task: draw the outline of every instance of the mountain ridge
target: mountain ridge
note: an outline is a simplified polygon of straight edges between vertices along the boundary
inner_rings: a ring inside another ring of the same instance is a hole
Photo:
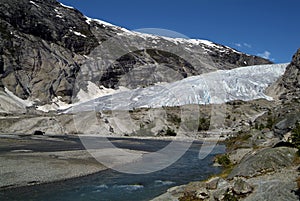
[[[271,63],[270,61],[254,56],[238,53],[232,49],[224,46],[216,46],[229,52],[221,52],[215,47],[196,44],[187,44],[167,40],[162,37],[152,37],[128,31],[118,27],[109,25],[100,21],[88,19],[78,10],[64,6],[54,0],[48,0],[44,1],[38,0],[31,1],[27,0],[3,0],[0,9],[0,32],[1,36],[0,43],[0,72],[2,89],[6,88],[22,99],[29,99],[39,105],[51,103],[54,98],[61,97],[61,101],[71,103],[78,90],[74,90],[78,73],[86,67],[86,71],[98,71],[95,66],[82,66],[88,63],[92,64],[100,60],[89,60],[90,56],[96,56],[100,45],[115,37],[117,44],[130,44],[133,40],[137,48],[139,43],[149,43],[155,48],[155,42],[161,47],[169,46],[181,48],[190,58],[203,60],[198,67],[175,54],[171,54],[167,51],[140,50],[136,52],[129,51],[126,55],[121,55],[114,64],[103,69],[102,73],[92,75],[91,80],[99,87],[103,85],[109,88],[118,88],[120,79],[137,67],[141,64],[157,64],[165,66],[178,74],[174,81],[190,76],[225,68],[230,69],[241,66]],[[162,80],[167,80],[168,76],[159,69],[155,75],[162,74],[161,78],[145,84],[150,85]],[[153,67],[146,67],[146,71],[151,71]],[[139,86],[144,83],[137,83],[131,87]],[[111,54],[104,48],[103,53]],[[86,88],[86,83],[79,87]],[[130,50],[129,45],[123,48]],[[142,76],[138,74],[136,81]],[[112,73],[116,77],[111,77]]]

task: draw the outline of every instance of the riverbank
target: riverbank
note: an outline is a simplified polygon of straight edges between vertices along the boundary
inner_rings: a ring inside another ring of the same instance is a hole
[[[96,173],[108,169],[93,157],[110,151],[103,143],[101,150],[93,149],[86,150],[80,138],[88,138],[92,141],[103,138],[97,135],[83,136],[61,135],[43,135],[39,136],[35,135],[0,135],[0,190],[40,184],[59,181],[74,178],[80,177]],[[153,152],[161,147],[149,147],[147,142],[152,142],[159,141],[164,142],[163,147],[173,140],[183,142],[189,140],[191,142],[192,138],[166,137],[116,137],[108,139],[117,146],[122,145],[125,152],[129,152],[142,155],[148,152]],[[199,141],[199,139],[193,141],[206,146],[218,143],[219,138],[210,138]],[[118,159],[123,158],[127,162],[126,155],[117,157]],[[114,159],[111,159],[111,164],[114,164]],[[203,143],[204,140],[209,143]]]
[[[149,200],[163,193],[172,186],[185,184],[191,181],[196,181],[208,178],[211,175],[221,173],[220,167],[213,166],[213,159],[215,155],[224,153],[224,145],[217,144],[209,155],[204,159],[199,160],[198,155],[203,143],[201,142],[194,142],[180,159],[170,166],[162,170],[148,174],[130,174],[120,173],[111,169],[104,170],[87,176],[39,185],[26,186],[19,188],[13,188],[0,191],[0,198],[4,200],[31,200],[36,201],[43,200],[47,201],[54,200],[62,201],[71,200],[113,200],[117,201],[128,200],[134,201]],[[170,141],[153,140],[125,139],[115,138],[110,140],[115,145],[120,148],[138,152],[135,153],[150,152],[160,150],[168,145]],[[41,152],[40,145],[35,144],[29,144],[32,142],[25,141],[20,149],[28,149],[35,148],[32,152]],[[56,138],[56,142],[53,144],[49,141],[43,145],[50,144],[52,148],[51,152],[55,152],[56,143],[61,145],[62,141]],[[79,147],[68,144],[67,148],[70,149],[66,152],[80,151],[75,149]],[[0,144],[0,153],[11,153],[12,150],[2,149]],[[73,138],[71,139],[64,139],[65,143],[69,141],[78,142]]]
[[[100,150],[87,150],[86,151],[79,138],[72,136],[62,136],[58,137],[48,136],[26,136],[9,135],[0,137],[0,190],[19,187],[28,186],[58,181],[85,176],[99,172],[108,169],[95,159],[90,153],[96,154],[110,150],[104,148]],[[128,150],[124,149],[124,151],[132,152],[141,154],[146,152],[135,150]]]
[[[260,132],[254,130],[247,133],[243,133],[226,141],[226,145],[227,149],[226,153],[217,157],[216,162],[220,163],[224,166],[224,170],[222,174],[213,176],[210,179],[203,181],[192,182],[186,185],[169,188],[167,192],[153,199],[153,201],[180,200],[180,201],[191,200],[234,200],[257,201],[263,200],[268,201],[277,201],[288,200],[295,201],[299,200],[300,176],[299,170],[300,158],[296,154],[297,149],[290,147],[284,146],[284,143],[280,143],[279,139],[270,135],[266,135],[262,136]]]

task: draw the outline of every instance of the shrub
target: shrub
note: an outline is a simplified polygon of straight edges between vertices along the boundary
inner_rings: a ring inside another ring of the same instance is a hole
[[[168,115],[168,120],[173,123],[177,125],[179,125],[181,122],[181,117],[179,117],[176,115]]]
[[[275,124],[275,119],[272,117],[268,117],[267,121],[266,128],[272,129],[273,125]]]
[[[166,136],[176,136],[177,134],[175,131],[168,127],[167,131],[166,132]]]
[[[188,192],[184,192],[184,195],[181,197],[177,199],[180,201],[201,201],[204,200],[199,198],[194,194],[196,193]]]
[[[224,167],[228,167],[232,164],[231,163],[229,156],[226,154],[222,154],[224,155],[220,155],[216,156],[215,162],[216,162]]]
[[[243,148],[244,145],[243,144],[247,142],[252,136],[251,134],[243,132],[239,132],[239,134],[233,137],[227,138],[225,141],[225,145],[226,143],[227,150],[235,150],[239,148]]]
[[[297,122],[294,129],[292,131],[292,137],[291,135],[292,144],[298,149],[297,153],[300,157],[300,123],[298,122]]]
[[[199,131],[205,131],[209,130],[210,124],[210,119],[203,118],[199,118],[198,132]]]
[[[222,200],[227,201],[238,201],[238,199],[233,195],[228,192],[224,195],[224,199]]]

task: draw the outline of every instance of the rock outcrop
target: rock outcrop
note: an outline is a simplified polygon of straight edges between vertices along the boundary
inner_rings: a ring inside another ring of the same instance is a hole
[[[291,62],[287,68],[285,74],[275,83],[267,90],[270,94],[276,97],[282,101],[287,101],[292,99],[299,98],[300,92],[300,49],[298,49],[298,50],[293,57],[292,61]]]
[[[171,188],[164,194],[152,200],[154,201],[175,200],[200,200],[215,201],[238,200],[253,201],[266,200],[271,201],[276,200],[299,200],[296,192],[297,188],[296,178],[298,177],[297,167],[290,162],[295,156],[295,150],[290,148],[282,148],[268,148],[264,150],[258,151],[258,153],[253,155],[249,155],[243,160],[240,163],[232,172],[229,178],[225,179],[220,177],[213,177],[207,181],[193,182],[186,185]],[[261,171],[264,170],[269,169],[268,173]],[[284,164],[284,159],[288,160],[286,164]],[[238,171],[241,174],[237,174]]]
[[[292,165],[296,151],[296,149],[284,147],[279,147],[277,148],[267,148],[263,150],[256,153],[252,151],[251,155],[245,157],[232,171],[228,177],[229,178],[231,179],[238,176],[248,177],[252,177],[275,171],[285,167],[288,167]]]
[[[266,90],[267,94],[275,99],[277,103],[271,111],[267,114],[261,117],[267,119],[273,119],[274,123],[272,127],[276,135],[282,138],[285,134],[292,130],[297,122],[300,121],[300,114],[299,110],[300,104],[299,97],[300,99],[300,48],[293,57],[291,62],[288,66],[283,76]]]

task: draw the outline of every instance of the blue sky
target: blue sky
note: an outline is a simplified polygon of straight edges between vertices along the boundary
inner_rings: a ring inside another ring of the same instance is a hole
[[[137,0],[107,0],[103,1],[89,0],[59,0],[64,4],[72,6],[76,8],[89,17],[100,19],[125,28],[132,30],[144,28],[158,28],[167,29],[178,32],[192,38],[210,40],[217,43],[229,46],[246,53],[265,56],[276,63],[290,62],[293,55],[300,46],[300,11],[300,0],[194,0],[187,0],[183,1],[173,0],[153,0],[149,1]]]

